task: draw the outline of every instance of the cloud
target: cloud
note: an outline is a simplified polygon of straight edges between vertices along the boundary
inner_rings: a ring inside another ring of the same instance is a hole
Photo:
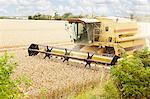
[[[135,0],[135,3],[138,5],[147,5],[149,3],[148,0]]]
[[[0,13],[5,14],[7,14],[7,10],[6,9],[2,9],[1,7],[0,12]]]
[[[0,5],[10,5],[17,4],[17,0],[6,0],[8,1],[4,0],[0,0]]]
[[[74,0],[69,0],[68,3],[69,1],[69,6],[74,8],[77,7],[77,2]]]
[[[18,4],[19,3],[16,8],[16,13],[21,15],[25,14],[26,15],[30,15],[38,13],[46,14],[50,14],[51,10],[52,8],[53,10],[51,2],[47,0],[18,0]]]
[[[56,11],[60,13],[58,14],[62,14],[66,12],[71,12],[75,14],[81,14],[79,13],[86,14],[92,14],[93,12],[97,14],[98,15],[127,15],[127,14],[135,12],[135,13],[150,14],[150,0],[129,0],[131,1],[123,0],[0,0],[0,15],[32,15],[38,13],[51,14],[51,15]]]

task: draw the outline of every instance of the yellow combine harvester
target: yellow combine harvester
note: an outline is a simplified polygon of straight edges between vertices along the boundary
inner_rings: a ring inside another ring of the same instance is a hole
[[[31,44],[31,45],[28,49],[29,55],[31,56],[36,55],[40,52],[41,53],[45,53],[45,59],[46,57],[57,56],[61,57],[65,60],[62,61],[67,61],[70,59],[74,59],[87,62],[85,66],[89,65],[94,62],[95,63],[101,63],[113,65],[115,64],[122,53],[126,51],[129,55],[133,53],[134,51],[139,49],[143,47],[145,44],[145,39],[139,36],[139,34],[137,22],[129,19],[113,17],[99,17],[95,19],[78,18],[70,19],[68,19],[68,23],[67,28],[70,33],[71,37],[71,38],[77,46],[76,45],[74,49],[66,49],[40,45],[36,44]],[[44,46],[44,51],[43,49]]]

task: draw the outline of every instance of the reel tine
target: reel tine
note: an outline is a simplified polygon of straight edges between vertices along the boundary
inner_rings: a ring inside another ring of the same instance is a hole
[[[86,68],[88,64],[86,62],[85,67]]]
[[[69,54],[73,51],[71,50],[70,50]]]
[[[95,53],[94,53],[89,57],[92,58],[93,57]]]
[[[86,60],[85,61],[86,63],[85,68],[86,68],[88,64],[90,69],[91,67],[91,63],[93,62]],[[92,57],[93,57],[95,53],[93,53],[90,57],[90,53],[88,51],[88,55],[87,59],[92,59]]]
[[[63,62],[65,62],[67,60],[64,58]]]
[[[63,62],[67,61],[68,62],[69,61],[69,57],[65,56],[64,55],[64,59]],[[69,56],[71,52],[71,50],[69,53],[67,49],[65,49],[65,55],[68,55]]]
[[[47,50],[48,52],[49,48],[47,45]]]
[[[46,45],[46,52],[51,52],[53,48],[52,46],[50,50],[48,45],[47,47]],[[45,55],[44,60],[47,56],[49,59],[51,58],[51,54],[47,53],[45,53]]]
[[[65,49],[65,56],[67,53],[67,49]]]
[[[89,58],[90,54],[88,51],[88,56]]]
[[[53,47],[51,47],[50,51],[54,50],[53,49]]]

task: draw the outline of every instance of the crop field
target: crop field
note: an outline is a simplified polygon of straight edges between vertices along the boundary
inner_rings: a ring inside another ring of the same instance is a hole
[[[66,21],[54,21],[38,20],[39,21],[33,20],[7,20],[3,19],[5,20],[0,20],[0,48],[4,47],[13,46],[17,46],[30,45],[31,43],[35,43],[46,44],[59,43],[70,42],[69,34],[65,29],[65,25]]]
[[[9,53],[14,53],[15,57],[15,61],[19,64],[18,65],[15,72],[12,77],[16,78],[22,75],[26,75],[28,77],[32,80],[32,82],[31,86],[27,87],[23,85],[20,86],[21,91],[26,94],[30,96],[31,99],[35,97],[40,98],[42,97],[44,90],[44,94],[48,97],[52,97],[52,99],[56,99],[68,97],[68,96],[73,95],[85,90],[85,89],[92,88],[98,84],[98,83],[107,81],[109,78],[109,70],[101,67],[97,67],[100,65],[93,66],[92,69],[84,68],[84,64],[72,62],[67,62],[63,63],[61,59],[51,58],[53,59],[43,59],[44,55],[43,54],[32,57],[29,57],[27,52],[27,48],[31,43],[35,43],[49,45],[56,45],[60,47],[72,48],[75,45],[69,41],[71,41],[68,33],[65,29],[65,27],[66,21],[45,21],[23,20],[0,20],[0,51],[2,54],[3,50],[3,49],[8,50]],[[139,25],[139,30],[142,36],[149,38],[150,23],[144,23],[140,22]],[[15,50],[20,46],[24,46],[24,49]],[[13,51],[8,49],[15,47]],[[67,47],[64,43],[68,44]]]
[[[32,84],[30,87],[26,87],[22,85],[21,86],[23,93],[27,94],[31,97],[41,97],[41,91],[44,90],[46,91],[46,96],[48,97],[59,98],[63,98],[67,96],[76,94],[84,90],[89,88],[93,88],[95,86],[101,81],[105,81],[109,78],[108,72],[110,72],[106,69],[102,68],[98,68],[93,66],[93,69],[90,69],[84,68],[84,64],[76,63],[72,62],[66,63],[68,62],[63,63],[62,60],[53,58],[51,59],[43,59],[44,56],[43,55],[39,55],[34,57],[30,57],[26,51],[22,50],[18,51],[13,51],[10,53],[15,53],[16,58],[15,59],[18,63],[17,69],[16,70],[13,76],[13,78],[16,78],[22,75],[26,75],[28,77],[32,80]]]

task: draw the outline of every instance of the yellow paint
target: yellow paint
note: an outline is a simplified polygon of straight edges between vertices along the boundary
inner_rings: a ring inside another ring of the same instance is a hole
[[[107,46],[115,48],[115,51],[116,55],[119,55],[118,50],[123,48],[134,47],[135,47],[136,50],[136,46],[143,45],[144,47],[145,43],[145,38],[141,38],[138,34],[139,32],[137,22],[129,19],[116,17],[99,17],[97,18],[101,23],[101,28],[100,26],[101,34],[99,38],[99,42],[95,44],[94,43],[92,44],[98,46],[96,45],[103,46],[105,49],[105,46]],[[106,27],[109,27],[109,30],[107,31],[106,32]]]
[[[94,60],[106,63],[111,63],[112,59],[112,57],[108,57],[100,55],[94,55],[92,59],[93,60]],[[87,55],[89,54],[80,52],[74,51],[73,50],[69,56],[75,57],[78,58],[83,58],[85,59],[89,56]],[[50,52],[61,55],[65,55],[65,50],[53,48],[54,49]],[[39,50],[42,52],[46,52],[44,48],[43,48]]]

